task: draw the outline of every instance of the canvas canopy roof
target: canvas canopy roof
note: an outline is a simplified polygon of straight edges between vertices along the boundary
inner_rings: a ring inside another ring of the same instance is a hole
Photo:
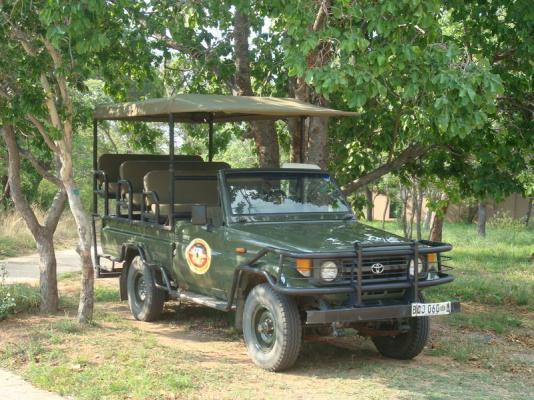
[[[358,115],[359,113],[336,110],[317,106],[294,99],[288,98],[213,95],[193,94],[182,94],[167,98],[160,98],[137,102],[103,104],[96,107],[93,116],[94,120],[130,120],[164,122],[169,120],[169,114],[173,114],[174,120],[180,122],[208,122],[211,118],[213,122],[262,120],[271,119],[283,119],[293,117],[306,117],[310,116],[327,117],[345,117]]]

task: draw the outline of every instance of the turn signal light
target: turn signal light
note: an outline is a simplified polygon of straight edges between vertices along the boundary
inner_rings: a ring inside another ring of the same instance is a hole
[[[296,268],[299,273],[306,277],[310,277],[311,275],[311,267],[312,263],[310,259],[296,259]]]
[[[239,254],[243,254],[247,253],[247,249],[243,247],[236,247],[235,250],[235,252]]]

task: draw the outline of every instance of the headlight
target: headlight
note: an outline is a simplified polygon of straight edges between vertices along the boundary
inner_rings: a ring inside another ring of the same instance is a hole
[[[320,269],[320,275],[321,279],[325,281],[330,282],[336,279],[338,274],[338,268],[336,263],[332,261],[326,261],[321,264]]]
[[[437,271],[438,267],[438,259],[436,253],[431,253],[426,255],[422,255],[419,257],[418,268],[418,274],[420,275],[425,273],[431,270]],[[410,276],[414,277],[414,272],[415,266],[413,258],[409,265],[409,272]]]
[[[413,258],[410,262],[409,267],[409,274],[412,278],[414,276],[415,268],[414,262]]]

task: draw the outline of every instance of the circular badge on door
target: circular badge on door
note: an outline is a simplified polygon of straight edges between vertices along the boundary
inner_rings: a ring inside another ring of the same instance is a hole
[[[207,242],[200,238],[196,238],[191,241],[185,250],[185,258],[191,271],[196,274],[200,275],[206,273],[209,269],[211,261],[211,250]]]

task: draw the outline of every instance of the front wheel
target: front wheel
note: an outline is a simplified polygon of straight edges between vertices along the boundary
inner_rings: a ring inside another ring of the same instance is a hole
[[[128,270],[127,283],[128,303],[134,317],[138,320],[149,322],[158,319],[163,309],[165,298],[165,292],[156,287],[153,276],[149,268],[143,261],[140,256],[136,256],[132,261]]]
[[[299,312],[296,304],[291,297],[276,292],[267,284],[262,284],[257,286],[251,291],[246,300],[243,313],[243,333],[248,352],[254,363],[264,369],[271,371],[279,371],[289,368],[295,363],[300,351],[302,336],[302,329]]]
[[[384,356],[396,359],[407,360],[415,357],[422,352],[428,340],[430,329],[430,324],[429,317],[413,317],[408,320],[409,327],[409,331],[395,336],[381,336],[371,337],[378,351]]]

